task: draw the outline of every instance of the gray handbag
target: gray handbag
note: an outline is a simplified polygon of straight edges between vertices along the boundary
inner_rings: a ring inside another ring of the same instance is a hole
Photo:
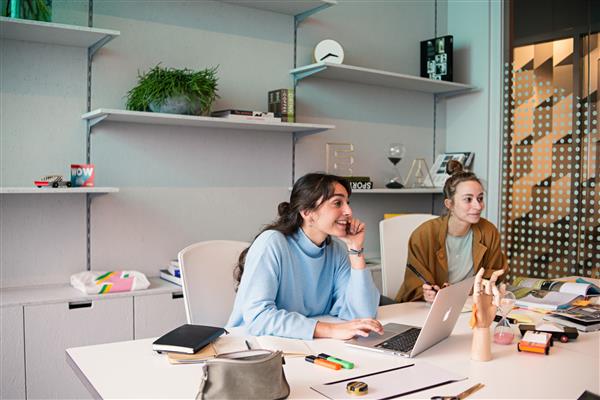
[[[198,393],[195,399],[255,399],[268,400],[283,399],[289,396],[290,390],[283,368],[284,360],[281,351],[272,351],[260,349],[221,354],[206,362],[203,367],[203,374]]]

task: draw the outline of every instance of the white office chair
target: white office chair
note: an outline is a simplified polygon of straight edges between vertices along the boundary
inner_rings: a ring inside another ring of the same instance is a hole
[[[223,327],[226,323],[233,307],[235,296],[233,272],[241,252],[251,244],[245,242],[222,240],[195,243],[187,247],[179,252],[178,256],[182,277],[185,309],[188,323]]]
[[[419,226],[426,221],[437,217],[436,215],[426,214],[406,214],[383,220],[379,223],[380,239],[382,282],[382,290],[384,296],[394,299],[403,281],[406,267],[409,239],[413,231]]]

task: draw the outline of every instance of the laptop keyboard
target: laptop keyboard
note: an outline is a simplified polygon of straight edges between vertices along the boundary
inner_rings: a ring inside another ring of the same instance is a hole
[[[395,351],[403,352],[407,353],[411,351],[415,344],[420,333],[421,329],[417,328],[412,328],[402,333],[392,337],[386,341],[376,346],[383,348]]]

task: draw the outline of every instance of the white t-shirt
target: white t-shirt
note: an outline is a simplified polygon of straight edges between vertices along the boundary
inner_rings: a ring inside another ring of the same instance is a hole
[[[473,275],[473,268],[472,247],[473,233],[471,228],[464,236],[453,236],[448,234],[446,238],[446,250],[448,262],[448,283],[453,284],[461,281]]]

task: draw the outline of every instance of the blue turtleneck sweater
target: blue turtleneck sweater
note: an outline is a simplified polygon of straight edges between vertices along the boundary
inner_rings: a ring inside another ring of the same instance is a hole
[[[315,245],[300,228],[295,234],[286,237],[281,232],[270,230],[264,232],[257,237],[247,254],[244,271],[235,301],[232,313],[227,324],[228,327],[245,326],[248,333],[254,335],[271,335],[303,339],[312,339],[317,321],[311,317],[326,315],[335,316],[345,320],[375,317],[379,300],[379,294],[373,282],[370,272],[365,269],[357,270],[351,268],[345,245],[339,241],[333,240],[320,246]]]

